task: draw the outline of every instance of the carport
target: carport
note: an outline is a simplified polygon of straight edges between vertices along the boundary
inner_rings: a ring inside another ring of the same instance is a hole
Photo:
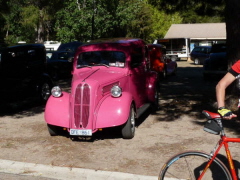
[[[189,39],[190,43],[190,52],[195,47],[193,46],[210,45],[217,43],[225,43],[226,41],[226,24],[224,23],[198,23],[196,24],[172,24],[165,36],[164,39],[168,39],[183,38]]]

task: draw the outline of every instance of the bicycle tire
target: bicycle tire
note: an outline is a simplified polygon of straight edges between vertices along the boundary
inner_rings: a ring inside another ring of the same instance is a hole
[[[167,161],[163,166],[159,175],[158,179],[161,180],[197,180],[209,160],[209,155],[203,152],[193,151],[189,151],[187,152],[181,153],[174,156]],[[226,166],[222,163],[222,161],[217,158],[216,157],[203,177],[202,180],[232,180],[230,173]]]

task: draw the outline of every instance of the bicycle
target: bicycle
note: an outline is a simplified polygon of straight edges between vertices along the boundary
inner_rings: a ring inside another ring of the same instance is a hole
[[[240,143],[240,138],[235,138],[227,137],[224,131],[223,125],[222,124],[222,120],[221,116],[217,113],[215,113],[204,110],[203,113],[206,117],[208,119],[204,127],[205,131],[213,134],[220,135],[220,139],[217,144],[214,148],[209,154],[204,152],[196,151],[189,151],[185,152],[175,155],[166,162],[163,166],[160,172],[158,179],[161,180],[211,180],[209,179],[218,180],[238,180],[236,170],[232,158],[229,148],[228,143],[231,142]],[[221,154],[218,153],[224,145],[229,168],[227,168],[221,160],[216,156]]]

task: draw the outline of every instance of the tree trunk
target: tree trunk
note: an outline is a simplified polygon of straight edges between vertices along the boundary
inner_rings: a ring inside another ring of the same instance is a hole
[[[44,35],[43,17],[44,15],[43,16],[43,11],[41,10],[39,10],[40,16],[39,14],[39,19],[37,31],[37,42],[39,43],[43,43]]]
[[[228,67],[230,68],[236,61],[240,59],[240,5],[239,0],[226,0],[226,9],[225,13],[226,21],[227,42],[226,40],[227,47],[227,51]],[[234,110],[237,110],[237,107],[236,107],[240,93],[240,87],[239,89],[240,82],[238,79],[227,89],[227,93],[226,106]]]

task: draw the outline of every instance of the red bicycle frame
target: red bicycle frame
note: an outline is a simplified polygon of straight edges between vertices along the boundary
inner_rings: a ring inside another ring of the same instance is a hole
[[[221,135],[221,139],[219,140],[217,149],[215,151],[212,156],[210,160],[207,164],[205,168],[199,177],[198,180],[201,180],[205,173],[208,169],[213,161],[216,157],[218,153],[222,147],[224,145],[230,169],[230,172],[233,180],[238,180],[237,175],[236,173],[234,164],[232,158],[229,148],[228,144],[229,142],[233,142],[240,143],[240,138],[231,138],[224,136],[226,135]]]

